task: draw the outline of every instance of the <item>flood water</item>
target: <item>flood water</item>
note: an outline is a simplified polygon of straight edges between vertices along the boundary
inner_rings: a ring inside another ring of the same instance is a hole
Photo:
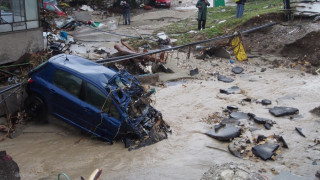
[[[288,171],[298,175],[309,176],[314,174],[318,167],[312,165],[312,160],[318,158],[320,154],[318,147],[307,149],[308,145],[313,145],[312,140],[319,137],[318,128],[320,124],[319,118],[312,115],[309,111],[320,104],[319,83],[319,76],[307,75],[302,76],[299,71],[280,69],[269,69],[263,73],[259,72],[254,73],[248,68],[244,74],[237,75],[234,82],[228,84],[218,81],[213,77],[207,81],[197,80],[188,80],[188,83],[170,85],[164,88],[157,87],[157,92],[153,97],[155,107],[162,112],[164,120],[170,125],[173,131],[169,138],[158,143],[129,152],[122,142],[117,142],[112,145],[81,133],[76,129],[63,123],[59,119],[51,118],[49,124],[34,124],[27,127],[22,135],[14,139],[7,139],[0,143],[0,149],[7,151],[19,165],[22,179],[38,179],[42,178],[57,179],[58,173],[64,172],[72,179],[79,179],[81,175],[87,178],[94,169],[99,168],[103,170],[102,179],[200,179],[204,172],[208,170],[211,165],[229,162],[239,162],[254,165],[257,170],[263,168],[267,169],[266,177],[274,176],[269,169],[274,168],[279,171]],[[276,161],[255,161],[238,159],[227,152],[219,151],[205,147],[209,146],[227,150],[228,143],[222,143],[203,134],[213,126],[200,120],[215,112],[220,112],[228,105],[237,105],[241,111],[254,113],[258,116],[274,120],[278,123],[268,132],[261,126],[259,130],[253,132],[254,135],[261,134],[268,136],[274,133],[282,135],[290,146],[281,153]],[[280,105],[298,108],[303,118],[292,120],[288,117],[276,118],[269,114],[268,107]],[[267,107],[254,103],[243,105],[238,104],[242,99],[249,96],[258,99],[270,99],[273,104]],[[237,94],[227,95],[218,93],[220,88],[226,88],[236,85],[246,92],[245,94]],[[301,137],[293,128],[301,127],[308,138]],[[284,98],[295,94],[295,98]],[[277,104],[277,99],[282,99]]]

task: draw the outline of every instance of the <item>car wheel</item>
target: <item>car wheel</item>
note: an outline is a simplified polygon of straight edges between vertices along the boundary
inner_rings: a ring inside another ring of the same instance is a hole
[[[24,105],[25,109],[26,112],[28,116],[29,116],[33,119],[44,121],[46,121],[47,114],[47,110],[45,102],[38,96],[36,95],[30,95],[26,100]]]

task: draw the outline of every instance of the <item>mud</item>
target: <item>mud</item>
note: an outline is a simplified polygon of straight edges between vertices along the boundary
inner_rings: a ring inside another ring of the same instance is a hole
[[[319,137],[319,118],[309,111],[319,106],[320,96],[319,76],[302,73],[298,67],[290,69],[291,59],[286,65],[287,58],[281,57],[280,51],[285,45],[293,42],[319,27],[318,23],[306,23],[302,21],[295,24],[285,23],[279,24],[261,31],[248,34],[244,38],[248,48],[249,61],[230,63],[230,59],[214,58],[209,58],[204,61],[195,59],[193,52],[188,59],[186,53],[174,51],[170,52],[167,64],[175,73],[171,74],[160,74],[160,80],[165,83],[170,80],[187,78],[187,80],[156,87],[157,93],[152,97],[155,108],[162,112],[163,118],[171,127],[173,131],[169,138],[158,143],[129,152],[124,146],[123,142],[116,142],[112,145],[90,137],[74,128],[54,118],[50,118],[49,124],[32,124],[23,130],[23,134],[13,139],[7,139],[0,144],[14,159],[20,167],[20,174],[22,179],[39,179],[43,178],[56,179],[58,173],[64,172],[72,179],[77,179],[81,176],[88,177],[91,172],[97,168],[103,169],[102,179],[199,179],[203,177],[216,177],[214,171],[225,163],[239,162],[245,165],[234,164],[231,170],[240,168],[252,173],[265,169],[259,173],[271,180],[275,171],[287,171],[301,176],[313,178],[319,168],[311,163],[320,156],[319,145],[315,145],[313,141]],[[259,117],[273,119],[278,123],[269,131],[257,125],[251,135],[260,135],[281,134],[286,140],[287,145],[293,148],[282,150],[275,161],[262,162],[259,158],[247,159],[239,159],[228,152],[228,143],[224,143],[203,134],[210,130],[214,121],[221,117],[214,112],[221,112],[227,105],[235,105],[243,112],[252,112]],[[175,11],[164,10],[159,12],[153,11],[149,15],[143,14],[133,17],[132,26],[138,27],[140,33],[150,34],[156,28],[170,23],[165,17],[173,16],[183,18],[196,17],[196,11],[179,10]],[[242,103],[245,98],[263,99],[267,98],[271,100],[275,106],[294,106],[299,109],[300,118],[273,117],[268,111],[267,107],[254,103]],[[245,69],[242,73],[235,75],[234,81],[228,84],[218,81],[213,74],[227,72],[231,73],[231,69],[236,66],[240,66]],[[226,95],[218,91],[231,86],[239,86],[243,93]],[[79,38],[90,41],[90,37],[106,39],[110,37],[99,31]],[[88,42],[92,49],[99,46],[110,49],[115,45],[105,42]],[[119,24],[119,32],[123,33],[134,34],[135,30]],[[307,138],[301,141],[301,137],[295,130],[295,126],[309,131],[304,132]],[[197,67],[199,72],[196,79],[190,79],[189,71]],[[153,21],[154,27],[150,23],[155,16],[164,19],[164,21]],[[209,115],[215,116],[209,121],[203,121]],[[93,57],[83,48],[83,55]],[[223,150],[209,148],[205,146],[212,146]],[[267,71],[261,72],[264,67]],[[83,28],[78,30],[86,32]]]

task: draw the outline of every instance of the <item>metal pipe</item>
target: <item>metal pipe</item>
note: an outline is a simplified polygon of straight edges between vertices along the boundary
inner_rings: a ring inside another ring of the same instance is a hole
[[[15,84],[6,88],[2,90],[0,90],[0,95],[1,95],[9,91],[22,85],[24,82],[20,82],[20,83]]]
[[[152,51],[153,52],[142,53],[123,56],[112,58],[99,60],[95,62],[97,63],[113,63],[122,61],[130,59],[144,56],[158,53],[166,51],[170,51],[182,48],[189,46],[191,46],[218,40],[229,38],[235,36],[234,34],[227,34],[229,35],[225,35],[221,36],[206,40],[196,42],[187,44],[164,49]],[[240,34],[244,34],[264,28],[272,26],[276,24],[275,22],[271,22],[263,25],[254,27],[243,31],[240,31]]]

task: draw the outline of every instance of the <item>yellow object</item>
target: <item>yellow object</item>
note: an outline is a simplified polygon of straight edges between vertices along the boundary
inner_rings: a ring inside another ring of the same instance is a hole
[[[241,0],[235,0],[235,2],[239,2]]]
[[[239,36],[235,36],[232,40],[231,43],[234,53],[238,61],[242,62],[242,61],[247,59],[247,55],[242,44],[240,39]]]

